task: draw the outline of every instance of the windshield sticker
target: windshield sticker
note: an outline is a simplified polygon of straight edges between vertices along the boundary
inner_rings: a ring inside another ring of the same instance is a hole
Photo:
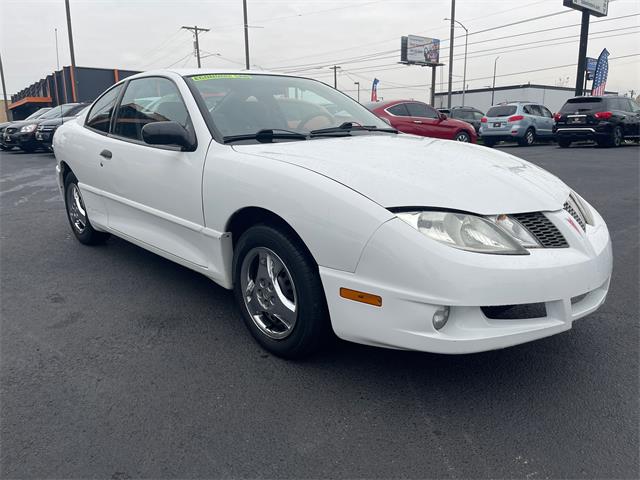
[[[215,80],[220,79],[252,79],[251,75],[239,74],[208,74],[206,75],[200,75],[192,77],[193,81]]]

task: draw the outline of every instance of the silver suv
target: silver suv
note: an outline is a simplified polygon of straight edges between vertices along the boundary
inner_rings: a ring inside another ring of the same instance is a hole
[[[490,147],[501,141],[515,141],[522,146],[528,146],[533,144],[537,138],[551,140],[555,137],[553,131],[554,121],[552,113],[543,105],[531,102],[510,102],[491,107],[481,121],[480,134],[484,144]]]

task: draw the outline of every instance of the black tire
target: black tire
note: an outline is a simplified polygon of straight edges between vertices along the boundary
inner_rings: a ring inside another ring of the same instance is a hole
[[[612,147],[620,147],[624,141],[624,138],[622,129],[620,126],[616,126],[613,130],[609,139],[607,139],[607,146]]]
[[[317,265],[300,241],[292,234],[268,225],[260,224],[250,228],[242,234],[235,245],[233,261],[234,293],[245,324],[257,342],[266,350],[277,356],[285,358],[300,358],[310,355],[324,345],[332,333],[326,300]],[[285,338],[273,339],[259,327],[249,311],[241,283],[242,267],[246,257],[249,264],[252,253],[258,249],[267,249],[276,254],[286,268],[296,293],[295,302],[296,306],[295,321],[291,330]]]
[[[566,148],[570,147],[571,143],[572,143],[571,140],[558,138],[557,142],[560,148]]]
[[[9,147],[8,147],[2,144],[0,144],[0,150],[5,151],[9,150],[11,148]]]
[[[25,146],[20,146],[19,148],[26,153],[32,153],[36,151],[37,149],[37,147],[32,145],[23,145]]]
[[[96,245],[104,242],[110,237],[109,233],[97,231],[92,226],[88,218],[84,204],[77,185],[77,179],[73,173],[69,172],[64,178],[65,205],[68,219],[72,230],[77,239],[83,244],[88,245]],[[84,223],[83,229],[72,219],[72,208],[74,186],[79,195],[79,203],[85,212]]]
[[[497,142],[493,139],[485,138],[482,139],[484,146],[491,148],[495,146]]]
[[[536,139],[535,131],[531,128],[529,128],[525,133],[524,137],[523,138],[518,140],[518,144],[521,146],[530,146],[534,144]]]
[[[471,141],[471,136],[468,132],[464,131],[461,131],[456,134],[455,139],[457,141],[465,143],[470,143]]]

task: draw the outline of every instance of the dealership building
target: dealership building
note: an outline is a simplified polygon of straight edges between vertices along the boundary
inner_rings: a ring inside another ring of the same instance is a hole
[[[553,112],[559,111],[566,101],[575,96],[575,88],[541,85],[528,83],[524,84],[491,88],[470,89],[465,92],[465,106],[471,106],[485,112],[493,105],[506,102],[521,101],[534,102],[544,105]],[[447,92],[435,93],[435,108],[446,108],[448,100]],[[452,92],[451,106],[462,106],[463,91],[459,90]],[[606,91],[606,94],[616,95],[617,92]]]
[[[12,119],[17,120],[25,118],[32,113],[42,107],[51,107],[66,103],[83,102],[91,102],[110,86],[119,81],[138,72],[128,70],[86,67],[77,67],[73,69],[66,65],[60,70],[53,72],[40,80],[28,86],[11,96],[11,102],[8,107],[11,113]]]

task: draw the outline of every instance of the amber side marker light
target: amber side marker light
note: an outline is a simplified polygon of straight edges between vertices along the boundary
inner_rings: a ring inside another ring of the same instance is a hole
[[[379,307],[383,306],[382,305],[382,298],[379,296],[367,293],[349,289],[345,288],[340,288],[340,296],[347,299],[371,305]]]

